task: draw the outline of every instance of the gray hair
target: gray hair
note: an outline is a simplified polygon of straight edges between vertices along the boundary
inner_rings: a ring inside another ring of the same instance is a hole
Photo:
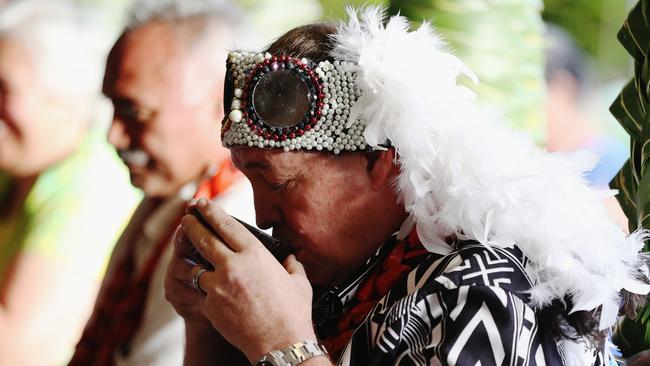
[[[182,21],[195,17],[216,17],[225,22],[234,23],[241,20],[242,15],[235,6],[224,0],[139,0],[135,4],[131,12],[128,27],[132,28],[150,21],[157,20],[169,22]]]
[[[0,8],[0,38],[15,40],[25,47],[29,54],[39,77],[50,90],[72,97],[91,98],[100,95],[102,77],[106,55],[112,39],[111,34],[99,25],[98,17],[88,9],[64,0],[23,0],[9,2]]]
[[[197,43],[216,41],[216,37],[222,36],[224,32],[232,35],[227,42],[229,47],[235,47],[234,43],[246,43],[252,34],[248,31],[247,20],[240,8],[228,1],[222,0],[137,0],[130,12],[127,30],[136,28],[147,23],[157,21],[164,22],[175,26],[181,31],[189,34],[189,45],[193,47]],[[196,24],[202,25],[196,28]]]

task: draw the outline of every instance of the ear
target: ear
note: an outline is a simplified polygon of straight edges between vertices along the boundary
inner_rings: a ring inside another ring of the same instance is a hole
[[[395,163],[395,152],[394,148],[390,148],[384,151],[377,151],[369,153],[365,155],[368,162],[367,169],[370,178],[372,189],[379,189],[385,187],[388,181],[392,180],[399,172],[399,168]]]

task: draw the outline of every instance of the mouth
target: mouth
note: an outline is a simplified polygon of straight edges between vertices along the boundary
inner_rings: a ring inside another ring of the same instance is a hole
[[[145,173],[145,168],[141,166],[128,163],[129,162],[124,162],[124,163],[128,169],[130,174],[133,175],[141,175]]]
[[[301,249],[301,247],[295,244],[295,241],[290,239],[290,235],[284,235],[277,230],[278,229],[273,229],[272,233],[272,237],[276,239],[280,242],[281,247],[285,248],[288,253],[296,255]]]
[[[297,247],[299,248],[294,248],[292,249],[292,253],[299,261],[303,258],[303,254],[304,254],[303,248]]]
[[[150,163],[151,159],[147,153],[142,150],[138,149],[126,149],[122,150],[118,150],[118,154],[121,160],[128,166],[131,171],[142,171]]]
[[[295,247],[292,243],[292,242],[287,235],[284,235],[277,230],[278,229],[273,228],[272,231],[271,236],[276,239],[279,240],[282,245],[283,246],[289,248],[293,251],[297,249]]]

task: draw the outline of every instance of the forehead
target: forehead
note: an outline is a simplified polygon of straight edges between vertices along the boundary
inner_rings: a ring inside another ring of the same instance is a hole
[[[109,55],[104,83],[104,92],[110,96],[115,92],[135,92],[140,93],[155,86],[166,83],[173,83],[179,76],[178,69],[182,53],[180,43],[176,33],[171,26],[160,22],[152,22],[129,31],[122,36]]]
[[[236,146],[231,149],[231,156],[233,161],[237,167],[243,170],[256,170],[274,172],[296,172],[306,171],[315,164],[319,164],[332,158],[323,153],[309,153],[297,151],[286,152],[279,149],[262,149],[250,147]]]

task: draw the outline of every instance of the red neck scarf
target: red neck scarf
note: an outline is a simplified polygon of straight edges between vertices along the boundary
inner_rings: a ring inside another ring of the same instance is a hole
[[[114,353],[119,350],[126,356],[130,351],[130,345],[134,336],[140,328],[149,288],[153,274],[159,263],[163,252],[170,244],[172,236],[181,219],[185,212],[185,207],[182,208],[165,236],[152,248],[150,256],[146,261],[142,270],[138,274],[132,247],[116,266],[112,277],[106,279],[105,289],[97,305],[91,321],[87,324],[81,339],[76,347],[75,353],[69,364],[71,366],[110,366],[114,364]],[[243,175],[235,169],[230,159],[226,159],[221,165],[215,175],[201,183],[193,197],[198,198],[206,198],[213,199],[225,191],[237,180]]]
[[[422,245],[414,228],[407,238],[397,243],[381,263],[374,268],[359,286],[354,298],[337,323],[335,328],[328,329],[325,333],[323,343],[334,360],[338,359],[341,353],[351,338],[353,332],[364,320],[381,298],[385,296],[395,283],[407,276],[422,260],[430,254]]]

